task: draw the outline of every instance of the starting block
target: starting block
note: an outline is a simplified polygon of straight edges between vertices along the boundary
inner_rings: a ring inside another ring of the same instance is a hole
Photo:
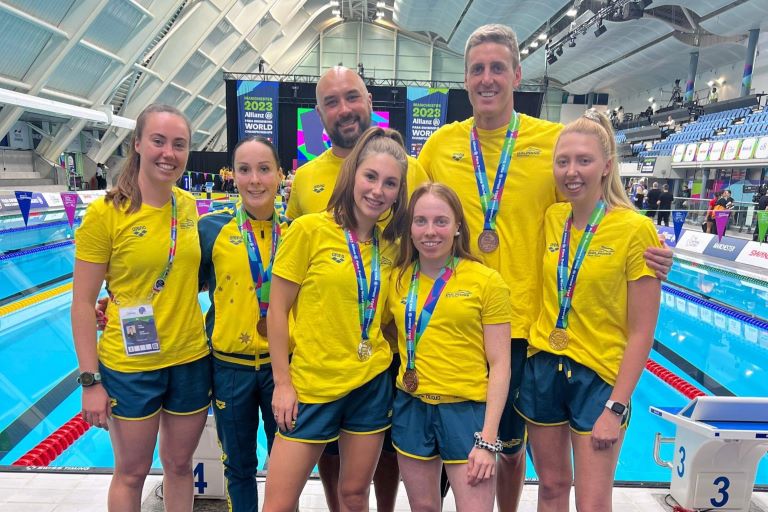
[[[694,509],[748,511],[758,463],[768,448],[768,398],[703,396],[695,399],[683,408],[650,407],[650,412],[676,425],[676,438],[664,439],[657,432],[654,450],[654,458],[659,465],[673,469],[670,489],[671,495],[683,508]],[[660,443],[674,441],[674,461],[663,461],[659,453]]]
[[[217,499],[225,499],[224,467],[222,460],[222,450],[219,444],[214,417],[209,409],[205,427],[198,445],[193,456],[193,476],[194,494],[196,498]]]

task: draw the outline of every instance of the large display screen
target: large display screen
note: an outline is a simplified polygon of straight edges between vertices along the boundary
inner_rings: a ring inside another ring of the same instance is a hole
[[[315,158],[331,147],[331,142],[330,138],[324,129],[322,123],[318,114],[314,108],[299,108],[297,111],[297,154],[298,166]],[[372,124],[381,127],[388,128],[390,122],[389,111],[372,111]]]

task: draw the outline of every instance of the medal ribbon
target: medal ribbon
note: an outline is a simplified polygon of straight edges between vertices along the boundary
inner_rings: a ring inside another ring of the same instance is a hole
[[[407,369],[415,369],[415,351],[422,335],[427,327],[440,296],[458,263],[458,258],[453,256],[441,270],[432,287],[417,321],[416,317],[420,272],[420,266],[418,260],[414,263],[414,267],[406,301],[405,318],[407,356]]]
[[[367,281],[364,265],[356,233],[345,229],[345,234],[354,269],[356,274],[358,298],[358,308],[362,340],[367,341],[369,337],[369,330],[376,312],[381,281],[381,275],[378,233],[378,228],[374,226],[372,241],[371,274],[371,282],[369,288]]]
[[[166,283],[167,279],[172,267],[175,257],[177,247],[178,215],[176,200],[174,192],[171,196],[171,222],[170,245],[168,261],[164,269],[154,283],[152,287],[152,292],[149,297],[150,299],[155,295],[161,292]]]
[[[579,271],[587,252],[588,247],[596,231],[606,212],[606,205],[601,198],[593,210],[578,246],[570,273],[568,269],[570,234],[573,221],[572,212],[567,218],[564,228],[560,247],[557,271],[559,310],[556,327],[563,329],[567,328],[568,322],[568,316],[571,308],[576,279]]]
[[[489,187],[487,175],[476,125],[473,124],[470,134],[470,141],[472,158],[476,181],[481,203],[484,213],[484,230],[495,230],[495,221],[498,211],[514,148],[517,140],[520,121],[517,113],[513,111],[513,115],[508,127],[495,177],[492,191],[489,191]]]
[[[239,230],[247,250],[249,264],[259,306],[260,318],[266,317],[269,301],[269,294],[271,282],[272,266],[279,241],[281,237],[280,223],[276,212],[273,212],[272,221],[272,234],[269,264],[265,267],[250,223],[246,212],[241,203],[236,210],[236,216]]]

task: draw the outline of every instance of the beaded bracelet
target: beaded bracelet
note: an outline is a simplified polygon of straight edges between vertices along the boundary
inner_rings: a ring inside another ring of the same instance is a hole
[[[503,448],[502,440],[498,439],[493,443],[489,443],[483,440],[482,436],[480,432],[474,432],[474,447],[481,448],[491,452],[492,453],[500,453]]]

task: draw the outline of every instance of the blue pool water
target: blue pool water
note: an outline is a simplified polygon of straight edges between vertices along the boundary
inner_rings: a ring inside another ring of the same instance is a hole
[[[768,319],[768,283],[740,279],[677,261],[663,292],[661,311],[655,335],[657,342],[650,358],[710,394],[768,397],[768,332],[749,316]],[[76,364],[69,317],[70,292],[64,292],[0,317],[0,408],[0,465],[10,465],[80,411],[80,393],[73,380]],[[34,229],[18,230],[17,224],[0,222],[0,306],[13,303],[21,292],[71,284],[74,246],[70,243],[71,231],[65,221],[54,219],[49,222],[37,222]],[[649,406],[681,406],[688,402],[684,396],[646,371],[642,375],[633,399],[633,414],[617,471],[617,481],[662,482],[670,480],[670,470],[656,465],[652,456],[653,438],[656,431],[667,437],[675,436],[673,425],[648,412]],[[91,428],[75,444],[60,455],[51,465],[63,467],[110,468],[114,463],[107,432]],[[757,484],[768,485],[768,463],[764,457],[758,470]],[[731,306],[743,315],[719,311],[701,295]],[[264,435],[260,433],[258,457],[262,464],[266,459]],[[662,448],[663,459],[672,459],[672,446]],[[201,293],[200,301],[203,311],[209,306],[207,296]],[[33,251],[17,256],[12,252],[29,248]],[[536,478],[530,464],[528,478]],[[157,458],[153,466],[160,468]]]

